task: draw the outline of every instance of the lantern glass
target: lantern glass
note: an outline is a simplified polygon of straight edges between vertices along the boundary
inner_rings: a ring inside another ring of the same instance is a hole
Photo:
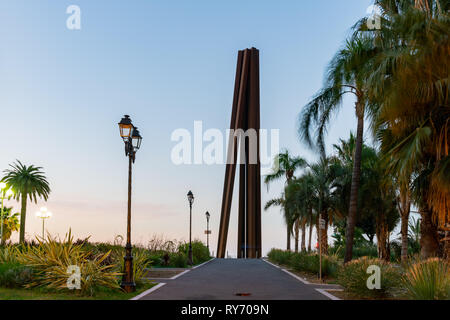
[[[128,115],[125,115],[121,120],[119,123],[120,134],[123,139],[126,139],[130,137],[132,133],[132,130],[133,126],[131,122],[131,120]]]
[[[141,136],[137,127],[134,127],[132,137],[132,141],[133,147],[135,151],[139,149],[141,145],[142,140],[142,136]]]
[[[120,133],[121,137],[125,139],[130,137],[132,126],[130,125],[124,125],[120,126]]]

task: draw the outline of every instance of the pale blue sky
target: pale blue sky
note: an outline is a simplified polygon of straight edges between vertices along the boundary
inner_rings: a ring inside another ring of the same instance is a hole
[[[123,152],[123,144],[118,135],[117,123],[123,114],[130,114],[144,138],[134,168],[133,201],[133,240],[145,244],[153,233],[163,234],[170,238],[188,239],[188,216],[186,194],[190,188],[195,194],[193,236],[203,239],[205,226],[204,211],[211,212],[212,248],[215,252],[225,166],[214,165],[176,166],[170,161],[170,152],[175,143],[169,140],[172,131],[180,127],[193,131],[194,120],[203,120],[203,127],[224,130],[229,126],[237,51],[252,46],[260,48],[261,76],[261,127],[268,129],[280,129],[280,145],[311,160],[315,155],[297,140],[296,119],[301,108],[320,87],[325,66],[342,43],[354,23],[366,13],[371,0],[324,1],[275,0],[179,1],[93,1],[81,0],[37,1],[3,0],[0,4],[0,99],[3,138],[1,144],[0,170],[18,158],[25,163],[43,166],[51,184],[52,192],[46,207],[55,213],[46,226],[51,233],[63,235],[71,226],[76,238],[91,235],[93,240],[112,240],[116,234],[125,234],[127,160]],[[263,213],[263,245],[265,253],[271,247],[285,247],[285,230],[278,208]],[[328,146],[340,137],[347,138],[354,125],[353,101],[348,100],[329,132]],[[66,9],[71,3],[81,7],[81,30],[71,31],[66,28]],[[40,221],[33,216],[37,206],[29,206],[26,234],[31,237],[40,232]],[[235,253],[236,212],[234,207],[228,246],[231,255]],[[268,193],[263,187],[263,202],[278,195],[284,186],[281,182],[273,185]],[[18,203],[10,201],[18,209]]]

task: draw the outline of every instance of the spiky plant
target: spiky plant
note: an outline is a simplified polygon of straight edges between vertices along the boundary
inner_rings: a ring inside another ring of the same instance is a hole
[[[19,262],[33,269],[33,281],[27,284],[26,287],[43,287],[56,290],[67,290],[69,277],[72,277],[69,266],[77,266],[80,270],[80,291],[74,290],[84,295],[93,295],[98,288],[103,288],[120,289],[118,279],[121,274],[115,271],[117,265],[103,263],[110,255],[110,251],[100,255],[94,256],[92,251],[84,249],[82,244],[75,245],[70,230],[63,241],[59,240],[48,235],[46,240],[36,238],[38,245],[34,246],[27,244],[18,252],[18,258]]]
[[[450,264],[443,260],[436,258],[430,258],[430,259],[412,264],[407,271],[403,278],[403,282],[406,289],[408,297],[412,299],[427,300],[446,300],[450,299]]]

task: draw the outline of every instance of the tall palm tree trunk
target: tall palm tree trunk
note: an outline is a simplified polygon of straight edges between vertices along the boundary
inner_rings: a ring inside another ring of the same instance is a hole
[[[325,220],[325,229],[320,230],[320,235],[321,253],[327,255],[328,253],[328,233],[327,235],[328,227],[328,214],[326,213],[322,213],[322,219]]]
[[[364,113],[362,109],[361,101],[358,98],[358,102],[356,104],[356,110],[358,121],[357,126],[357,130],[355,146],[355,152],[354,156],[352,177],[350,199],[349,212],[347,220],[346,237],[346,249],[345,254],[344,263],[351,261],[352,257],[352,253],[354,236],[354,232],[356,220],[358,193],[360,181],[361,156],[362,150],[363,139],[364,121]]]
[[[399,209],[401,217],[401,261],[406,263],[408,256],[408,227],[410,212],[410,205],[409,190],[406,188],[401,188],[400,191],[400,204],[399,202],[400,207]]]
[[[420,210],[421,218],[421,222],[420,229],[421,233],[420,240],[420,246],[421,248],[420,255],[422,259],[426,259],[432,257],[434,257],[438,255],[439,246],[439,242],[436,225],[433,222],[431,218],[431,213],[427,208],[423,208]]]
[[[311,220],[309,226],[309,232],[308,234],[309,238],[308,247],[308,252],[311,252],[311,245],[312,237],[313,227],[314,225]]]
[[[21,196],[21,207],[20,226],[20,235],[19,240],[21,244],[24,243],[25,237],[25,224],[26,220],[27,200],[27,194],[25,191]]]
[[[301,226],[301,233],[302,231],[301,240],[301,251],[304,252],[306,251],[305,238],[306,240],[306,221],[305,217],[302,221]]]
[[[385,213],[381,213],[377,215],[376,220],[376,230],[377,242],[378,254],[378,258],[387,261],[391,260],[390,259],[389,246],[388,237],[389,235],[388,226],[386,222]]]
[[[319,252],[319,244],[321,240],[319,236],[319,214],[317,214],[316,223],[315,228],[316,226],[316,230],[317,244],[317,252]]]
[[[295,222],[295,227],[294,225],[295,231],[295,251],[297,254],[299,247],[299,232],[300,224],[299,226],[299,222],[298,218]]]
[[[289,223],[287,223],[287,251],[291,251],[291,227],[293,227],[289,225]],[[293,174],[294,173],[288,170],[286,172],[286,184],[289,185],[291,181]]]
[[[401,242],[402,240],[401,247],[401,260],[402,262],[406,262],[408,257],[408,229],[409,213],[409,209],[407,214],[402,213],[401,220]]]
[[[290,227],[291,226],[287,225],[287,251],[291,251],[291,240]]]

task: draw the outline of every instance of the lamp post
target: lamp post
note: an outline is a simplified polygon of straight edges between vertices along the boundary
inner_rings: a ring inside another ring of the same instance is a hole
[[[44,242],[45,232],[45,219],[47,219],[51,217],[52,215],[52,213],[48,211],[46,207],[42,207],[41,206],[40,211],[36,212],[36,215],[37,217],[42,219],[42,239]]]
[[[209,229],[209,225],[210,213],[207,211],[205,214],[207,222],[207,227],[206,231],[207,237],[207,243],[208,253],[209,251],[209,236],[210,232]]]
[[[7,186],[5,182],[0,182],[1,203],[1,204],[0,219],[0,225],[1,223],[0,230],[0,240],[1,244],[4,244],[3,235],[3,228],[4,210],[4,199],[7,198],[9,199],[13,194],[12,188],[7,190]]]
[[[131,240],[131,205],[132,165],[135,161],[135,156],[137,151],[140,147],[142,140],[138,128],[133,126],[132,122],[129,116],[125,115],[118,124],[119,125],[120,133],[125,145],[125,155],[129,158],[128,171],[128,196],[127,219],[127,240],[125,249],[124,264],[124,273],[121,284],[122,289],[129,293],[135,291],[136,287],[133,276],[133,262]]]
[[[192,250],[192,237],[191,239],[192,231],[192,206],[194,199],[194,197],[192,191],[189,191],[187,195],[190,209],[190,222],[189,241],[188,262],[188,264],[192,266],[193,265]]]

